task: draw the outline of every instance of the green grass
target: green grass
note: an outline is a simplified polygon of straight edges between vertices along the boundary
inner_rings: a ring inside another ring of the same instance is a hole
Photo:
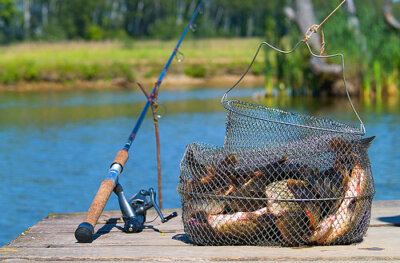
[[[207,70],[205,66],[200,64],[193,64],[195,65],[190,65],[187,67],[186,67],[184,71],[185,75],[195,78],[202,78],[206,76],[206,72]]]
[[[157,76],[166,62],[175,46],[176,40],[166,41],[143,40],[139,41],[132,41],[128,44],[124,42],[73,42],[51,43],[25,43],[0,47],[0,84],[11,84],[23,81],[48,81],[61,82],[75,80],[83,80],[92,81],[101,79],[106,80],[117,78],[124,78],[129,81],[134,81],[138,75],[145,78]],[[178,71],[191,77],[201,77],[218,73],[226,68],[227,73],[237,73],[243,71],[251,59],[261,40],[256,38],[247,39],[208,39],[198,40],[188,39],[182,43],[180,50],[184,55],[184,63],[175,65],[172,70]],[[257,73],[260,74],[260,66],[259,64]],[[258,62],[263,64],[262,59]]]
[[[170,41],[141,40],[134,42],[128,47],[122,42],[73,42],[51,43],[26,43],[0,47],[0,55],[2,63],[26,61],[34,61],[41,65],[48,65],[57,62],[94,62],[117,61],[126,61],[146,59],[168,59],[176,44],[176,40]],[[236,59],[247,59],[254,54],[261,40],[256,38],[249,38],[245,39],[221,39],[185,40],[180,47],[180,51],[184,53],[185,58],[196,59],[219,59],[223,58],[235,60]]]

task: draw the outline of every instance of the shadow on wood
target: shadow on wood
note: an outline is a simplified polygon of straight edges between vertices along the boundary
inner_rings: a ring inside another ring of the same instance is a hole
[[[395,226],[400,226],[400,215],[396,215],[398,216],[382,217],[378,217],[377,219],[384,222],[389,223]]]
[[[174,235],[172,238],[172,239],[180,241],[186,244],[190,244],[194,245],[190,240],[188,236],[185,234],[176,234],[178,235]]]
[[[123,228],[119,226],[117,226],[118,220],[121,218],[111,218],[106,221],[106,223],[93,235],[93,239],[92,242],[101,236],[108,233],[115,227],[120,230],[123,231]]]

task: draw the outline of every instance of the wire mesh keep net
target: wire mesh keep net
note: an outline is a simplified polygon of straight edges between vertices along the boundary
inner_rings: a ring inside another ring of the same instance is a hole
[[[222,147],[196,143],[190,144],[187,148],[181,163],[181,172],[178,191],[181,196],[184,228],[187,235],[193,243],[201,245],[262,245],[285,246],[347,244],[361,240],[366,232],[370,219],[371,204],[374,193],[373,179],[367,149],[373,138],[362,138],[363,132],[347,124],[327,119],[292,113],[236,100],[228,100],[225,95],[222,102],[227,111],[225,141]]]

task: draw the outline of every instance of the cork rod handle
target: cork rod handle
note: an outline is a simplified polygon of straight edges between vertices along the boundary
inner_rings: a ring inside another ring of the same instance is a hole
[[[118,151],[113,162],[114,163],[119,163],[122,167],[122,169],[125,165],[129,157],[129,155],[127,151],[125,150],[122,150]]]
[[[129,156],[126,150],[120,150],[117,154],[114,160],[113,164],[118,163],[121,167],[120,171],[110,169],[108,178],[102,182],[98,191],[93,201],[83,222],[78,227],[75,232],[75,236],[78,242],[86,243],[91,242],[94,232],[94,228],[115,186],[118,175],[122,170]]]
[[[92,203],[84,220],[84,222],[90,223],[93,227],[96,225],[99,218],[112,192],[115,186],[113,181],[109,180],[104,180],[101,184],[99,189]]]

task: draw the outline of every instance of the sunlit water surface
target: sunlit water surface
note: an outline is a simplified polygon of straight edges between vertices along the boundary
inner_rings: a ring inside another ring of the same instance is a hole
[[[75,212],[87,210],[115,154],[123,145],[133,125],[143,106],[143,94],[133,91],[75,91],[77,92],[15,93],[0,93],[0,205],[0,246],[6,244],[27,228],[50,213]],[[159,100],[165,104],[167,111],[159,121],[162,147],[163,195],[165,208],[180,208],[180,200],[176,190],[179,173],[179,164],[187,144],[197,141],[218,145],[223,143],[225,128],[225,112],[219,101],[224,91],[204,88],[190,91],[162,91]],[[393,98],[380,103],[354,101],[367,127],[367,136],[377,135],[376,139],[369,150],[375,181],[376,191],[375,200],[392,199],[400,199],[398,188],[400,181],[399,171],[400,147],[400,112],[398,100]],[[157,187],[157,182],[154,131],[151,118],[148,114],[130,152],[131,156],[119,180],[129,196],[142,188]],[[312,114],[318,116],[327,116],[349,122],[357,123],[346,99],[328,99],[280,97],[261,100],[257,103],[293,111]],[[237,90],[234,95],[249,100],[261,88]],[[113,194],[105,209],[112,210],[118,209],[117,199]]]

